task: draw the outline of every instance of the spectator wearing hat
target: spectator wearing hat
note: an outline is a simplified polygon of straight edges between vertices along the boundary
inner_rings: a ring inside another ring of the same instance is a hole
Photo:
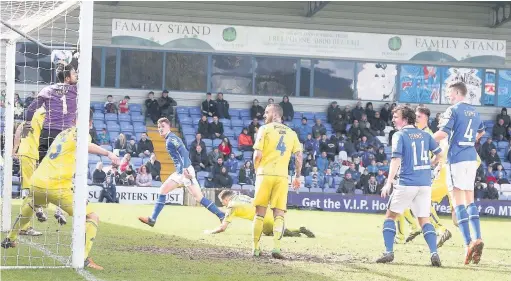
[[[333,101],[327,111],[327,122],[331,124],[338,118],[338,116],[342,114],[340,109],[336,101]]]
[[[312,132],[313,138],[317,138],[319,136],[323,135],[327,133],[326,127],[322,124],[320,119],[316,119],[316,123],[315,124],[312,128]]]
[[[206,95],[206,100],[203,101],[201,107],[202,114],[208,117],[213,117],[217,112],[216,102],[212,100],[212,95],[209,91]]]
[[[176,101],[167,95],[169,94],[168,90],[165,90],[162,92],[162,96],[158,99],[158,103],[160,111],[160,115],[169,119],[170,120],[172,120],[173,114],[173,107],[177,105]]]
[[[294,129],[297,131],[300,142],[304,143],[303,142],[305,141],[308,134],[312,134],[312,128],[308,126],[307,121],[308,121],[306,117],[303,117],[300,125],[299,125]]]
[[[496,120],[497,122],[499,119],[503,119],[504,121],[504,126],[507,127],[510,125],[511,119],[509,115],[507,114],[507,110],[504,106],[501,110],[501,113],[497,115]]]
[[[217,95],[216,105],[216,109],[217,115],[220,119],[231,119],[231,118],[229,114],[229,103],[225,100],[223,98],[223,93],[219,92]]]
[[[129,103],[130,97],[128,96],[124,96],[124,97],[119,103],[119,113],[129,113]]]
[[[150,91],[152,92],[149,92],[148,97],[145,101],[146,111],[146,116],[150,117],[150,118],[155,125],[157,124],[157,121],[161,115],[159,106],[157,101],[154,96],[154,92]]]

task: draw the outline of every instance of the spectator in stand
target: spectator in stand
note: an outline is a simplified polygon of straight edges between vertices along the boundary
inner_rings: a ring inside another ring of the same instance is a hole
[[[14,118],[17,120],[23,120],[24,114],[24,110],[23,105],[17,98],[14,102]]]
[[[224,165],[229,173],[235,173],[238,171],[239,167],[239,163],[237,159],[236,160],[235,155],[236,154],[232,153],[228,156],[230,157],[224,163]]]
[[[430,128],[431,129],[433,133],[437,132],[439,128],[438,128],[440,120],[441,114],[442,113],[437,113],[434,119],[431,123]]]
[[[358,101],[355,108],[351,111],[352,119],[352,120],[356,120],[360,121],[362,119],[362,115],[365,114],[365,111],[363,107],[362,106],[362,102],[360,101]]]
[[[496,169],[497,165],[501,163],[500,157],[498,155],[496,151],[496,149],[492,149],[489,154],[488,157],[485,162],[486,162],[487,166],[493,166],[493,169]]]
[[[283,110],[283,114],[282,121],[292,121],[294,117],[294,112],[293,105],[290,103],[289,98],[286,94],[283,98],[282,102],[280,102],[280,105]]]
[[[361,128],[360,129],[358,120],[354,120],[354,122],[350,129],[348,133],[350,139],[352,143],[358,143],[363,134],[363,132]]]
[[[368,167],[371,163],[371,161],[376,160],[374,150],[372,146],[368,146],[365,151],[361,153],[362,163],[364,167]]]
[[[132,165],[128,165],[125,171],[121,173],[120,179],[123,186],[132,186],[136,184],[136,174],[134,170]]]
[[[384,171],[380,169],[377,174],[376,179],[379,186],[383,186],[385,182],[386,178],[384,174]]]
[[[492,141],[492,137],[489,137],[486,141],[481,147],[479,153],[481,160],[486,161],[488,158],[492,149],[495,149],[496,151],[496,147],[495,145]]]
[[[224,130],[223,123],[219,121],[218,115],[213,117],[213,122],[209,124],[209,133],[212,139],[221,138],[223,138]]]
[[[501,113],[496,116],[496,121],[500,120],[498,119],[503,119],[504,121],[504,126],[507,127],[508,127],[511,121],[510,117],[507,113],[507,111],[506,107],[504,107],[501,109]]]
[[[383,170],[385,175],[387,176],[389,171],[389,166],[388,161],[389,160],[385,159],[382,164],[379,168],[379,169]]]
[[[118,113],[118,109],[116,105],[112,95],[108,95],[107,97],[107,101],[105,102],[104,109],[105,113],[111,113],[116,114]]]
[[[502,164],[497,164],[496,167],[496,171],[494,173],[497,178],[498,179],[507,177],[507,174],[503,168]],[[499,184],[501,184],[500,181]]]
[[[366,104],[365,113],[370,124],[372,122],[375,117],[376,113],[373,107],[373,106],[372,102],[367,102]]]
[[[220,174],[222,169],[224,166],[224,160],[222,156],[220,156],[219,158],[218,156],[216,163],[213,165],[211,175],[211,179],[215,178],[216,175]]]
[[[380,192],[379,188],[378,187],[378,183],[374,175],[371,175],[367,183],[365,184],[364,189],[363,188],[365,194],[379,194]]]
[[[384,129],[385,131],[386,126],[386,122],[381,119],[380,114],[379,112],[375,112],[375,116],[374,117],[370,123],[370,128],[372,129],[376,136],[384,136],[385,134]]]
[[[108,133],[107,132],[106,128],[103,128],[101,132],[97,134],[98,137],[98,141],[99,145],[109,145],[110,143],[110,138]]]
[[[394,124],[392,124],[392,129],[389,133],[388,142],[390,144],[392,144],[392,137],[395,132],[397,132],[397,130],[395,128]]]
[[[322,135],[319,141],[319,149],[320,153],[325,152],[328,150],[328,143],[329,141],[326,134]]]
[[[148,133],[143,133],[141,134],[141,138],[139,141],[138,146],[138,150],[137,150],[139,157],[143,158],[144,157],[149,157],[154,151],[154,147],[152,141],[148,139],[147,134]]]
[[[267,104],[274,104],[274,99],[273,98],[269,98],[267,102]]]
[[[352,110],[350,105],[346,105],[344,109],[342,111],[341,109],[342,119],[348,124],[352,124],[353,122]]]
[[[371,175],[376,176],[378,172],[379,169],[377,165],[375,160],[373,160],[375,159],[371,160],[370,166],[369,164],[366,169],[369,173]]]
[[[303,117],[301,121],[301,124],[294,129],[297,131],[297,132],[299,140],[303,143],[305,141],[308,134],[312,134],[312,129],[309,125],[308,127],[307,121],[308,121],[306,117]]]
[[[382,146],[381,145],[376,153],[375,158],[377,163],[383,163],[383,161],[387,159],[387,156],[385,152],[384,151],[384,147]]]
[[[194,145],[196,146],[191,146],[196,149],[194,149],[190,151],[190,160],[194,169],[196,172],[201,171],[206,171],[208,166],[209,166],[208,160],[208,156],[205,149],[204,151],[201,145]]]
[[[368,119],[366,114],[364,113],[362,116],[361,120],[359,120],[359,126],[362,131],[362,134],[368,137],[368,139],[371,139],[374,135],[375,137],[375,132],[372,130]]]
[[[323,185],[322,187],[323,189],[334,188],[334,181],[331,169],[327,169],[323,177],[322,181]]]
[[[361,174],[356,167],[356,165],[355,163],[351,163],[349,166],[349,169],[345,171],[345,175],[347,174],[351,174],[351,179],[352,177],[355,181],[359,181],[361,176]]]
[[[35,100],[37,96],[35,91],[32,91],[28,97],[26,98],[24,103],[25,107],[25,108],[29,108],[27,107]]]
[[[177,106],[177,102],[172,98],[168,96],[168,90],[164,90],[162,93],[162,96],[158,99],[158,103],[160,111],[160,116],[168,118],[166,119],[172,120],[174,110],[174,106]]]
[[[484,188],[484,187],[480,181],[476,179],[476,181],[474,185],[474,197],[476,200],[477,201],[484,199],[486,191]]]
[[[304,143],[304,152],[310,155],[315,156],[316,147],[320,148],[319,147],[319,144],[316,139],[313,139],[311,134],[308,134],[306,139]]]
[[[242,133],[239,135],[238,140],[238,149],[241,151],[253,151],[253,145],[254,145],[252,137],[249,135],[248,130],[247,128],[243,128]]]
[[[302,165],[302,176],[306,176],[310,174],[312,172],[312,168],[316,166],[316,163],[314,159],[312,154],[309,154],[305,160]]]
[[[367,169],[364,169],[361,173],[360,178],[357,183],[356,188],[363,190],[365,186],[369,180],[371,175],[369,173]]]
[[[134,139],[131,139],[128,144],[127,146],[126,153],[131,155],[131,157],[137,157],[138,155],[137,151],[137,147],[136,143]]]
[[[228,144],[225,140],[221,140],[223,141],[219,144],[218,149],[221,155],[224,159],[225,160],[227,160],[232,151]]]
[[[322,135],[326,135],[327,133],[326,127],[322,124],[320,119],[316,119],[316,123],[315,124],[312,128],[312,134],[314,138],[318,138],[317,137]]]
[[[333,117],[332,126],[333,131],[336,133],[346,134],[347,132],[346,133],[347,122],[343,119],[343,115],[340,113],[338,115]],[[340,110],[338,111],[340,112]]]
[[[255,136],[254,138],[256,132],[256,128],[259,128],[261,126],[257,118],[252,118],[252,122],[250,124],[248,128],[248,131],[249,135],[253,137],[252,139],[255,140]]]
[[[485,199],[494,200],[498,200],[499,194],[498,190],[495,187],[494,182],[490,182],[487,187],[486,190],[485,197],[484,197]]]
[[[327,157],[327,153],[326,152],[322,152],[320,157],[317,158],[317,165],[319,173],[324,174],[327,169],[328,169],[329,165],[329,161]]]
[[[201,111],[202,109],[202,114],[208,117],[212,117],[216,115],[217,111],[216,102],[212,100],[212,95],[209,91],[206,95],[206,100],[202,102]]]
[[[96,169],[94,171],[92,175],[92,180],[93,184],[100,185],[101,185],[105,182],[106,178],[106,174],[103,170],[103,164],[102,162],[98,162],[96,165]]]
[[[156,156],[153,152],[150,157],[150,160],[146,162],[145,166],[146,166],[148,171],[151,175],[153,179],[153,180],[160,181],[161,181],[160,173],[161,169],[161,164],[157,159],[156,161]]]
[[[347,155],[350,156],[356,153],[356,148],[349,138],[345,137],[344,136],[342,140],[338,145],[339,150],[343,150],[346,151]]]
[[[213,180],[214,184],[216,188],[230,188],[232,187],[233,181],[232,177],[229,175],[227,170],[226,167],[222,167],[220,171],[220,173],[216,174]]]
[[[390,107],[389,103],[385,103],[383,107],[380,111],[380,117],[386,124],[387,126],[391,121],[391,114]]]
[[[352,174],[348,174],[345,174],[345,178],[340,185],[336,192],[338,193],[347,194],[354,194],[354,192],[356,188],[357,182],[352,178]]]
[[[497,141],[502,141],[506,140],[507,133],[507,129],[505,125],[504,126],[504,121],[501,117],[501,119],[498,119],[498,123],[496,124],[495,125],[492,130],[492,137]]]
[[[147,172],[147,167],[145,166],[141,166],[139,172],[139,173],[136,178],[136,185],[142,187],[150,187],[152,184],[152,178],[151,174]]]
[[[320,187],[320,180],[321,176],[319,172],[317,167],[313,167],[312,171],[309,176],[312,178],[310,187],[312,188],[316,188]]]
[[[487,168],[486,175],[485,173],[486,181],[487,185],[490,182],[497,182],[496,176],[495,175],[493,171],[493,168],[490,164]]]
[[[336,101],[332,101],[334,102],[331,102],[330,107],[328,107],[327,114],[327,123],[333,124],[336,119],[338,119],[339,115],[342,115],[341,109],[339,107]]]
[[[119,103],[119,113],[125,114],[129,113],[129,103],[130,97],[128,96],[124,96],[124,97]]]
[[[125,154],[120,163],[119,169],[121,173],[125,172],[127,168],[127,167],[131,165],[130,161],[131,159],[131,155],[129,154]]]
[[[334,161],[335,159],[335,157],[338,153],[338,140],[335,135],[331,135],[330,139],[327,143],[327,147],[325,151],[326,151],[328,160],[330,161]]]
[[[190,146],[191,148],[195,148],[198,145],[200,145],[202,149],[206,154],[207,152],[206,145],[204,141],[202,139],[202,135],[201,133],[197,133],[194,142],[193,140]]]
[[[198,133],[202,135],[202,137],[207,138],[211,137],[210,136],[210,125],[209,123],[206,115],[203,115],[198,123]]]
[[[369,147],[369,143],[366,136],[364,136],[366,135],[362,136],[360,141],[356,144],[357,151],[364,151]]]
[[[212,168],[217,164],[217,160],[220,156],[221,157],[218,147],[214,147],[214,148],[208,155],[208,162],[210,167]]]
[[[341,160],[338,159],[332,162],[331,162],[329,167],[331,170],[333,175],[338,176],[336,175],[340,175],[340,170],[342,166]]]
[[[393,123],[392,120],[392,114],[393,110],[397,107],[397,104],[396,103],[392,103],[390,107],[389,113],[390,111],[391,115],[388,117],[390,118],[389,122],[392,123]]]
[[[89,128],[89,134],[91,138],[91,142],[97,145],[100,145],[99,140],[98,133],[97,135],[96,129],[95,129],[93,124],[91,124]]]
[[[103,188],[100,193],[99,198],[98,197],[99,202],[103,202],[104,199],[106,199],[106,203],[119,203],[119,199],[117,199],[116,192],[116,184],[115,180],[113,176],[108,176],[105,181],[102,185]]]
[[[22,108],[24,108],[24,104],[20,97],[18,93],[16,91],[14,98],[15,105],[16,103]],[[27,106],[28,108],[29,103]]]
[[[150,118],[155,125],[157,124],[157,120],[161,117],[160,108],[158,102],[155,98],[154,96],[154,92],[152,90],[148,95],[148,99],[145,100],[146,112],[146,116],[150,117]]]
[[[127,141],[125,135],[122,133],[120,133],[117,140],[115,141],[114,148],[114,154],[120,157],[124,156],[125,152],[126,154],[127,145]]]
[[[217,115],[220,119],[231,119],[231,118],[229,114],[229,103],[225,100],[223,98],[223,93],[219,92],[217,95],[216,105],[216,109]]]
[[[257,99],[254,99],[253,104],[250,110],[251,118],[251,119],[262,120],[263,120],[264,113],[264,109],[263,107],[259,105],[259,103]]]
[[[250,161],[246,161],[243,167],[239,170],[238,181],[240,185],[254,185],[255,183],[255,172]]]
[[[107,179],[109,178],[113,181],[110,183],[114,185],[120,184],[120,174],[117,166],[113,165],[112,165],[111,169],[107,172]]]

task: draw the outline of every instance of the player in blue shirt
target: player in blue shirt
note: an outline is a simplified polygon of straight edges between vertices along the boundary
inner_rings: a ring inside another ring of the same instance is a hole
[[[181,139],[170,131],[170,121],[166,118],[160,118],[157,123],[160,136],[164,137],[166,142],[166,148],[174,163],[176,171],[164,182],[160,188],[160,194],[154,208],[153,214],[149,217],[138,217],[141,222],[153,227],[159,214],[165,205],[167,194],[173,190],[179,187],[185,186],[195,199],[198,202],[215,215],[222,221],[225,216],[223,212],[219,210],[217,206],[203,195],[201,191],[200,186],[196,178],[194,169],[189,158],[189,153]],[[193,180],[188,179],[185,175],[186,174],[192,175]]]
[[[475,143],[484,135],[484,126],[480,116],[474,107],[466,102],[467,89],[465,84],[461,82],[457,82],[448,86],[448,97],[452,105],[447,109],[439,123],[439,130],[433,135],[437,142],[447,138],[449,146],[447,156],[447,165],[448,163],[447,175],[448,189],[451,194],[452,203],[454,207],[459,228],[464,238],[466,249],[464,264],[469,264],[472,260],[474,264],[478,264],[481,257],[484,244],[481,238],[481,233],[478,208],[474,203],[474,184],[478,167],[477,154],[475,147]],[[475,242],[471,238],[469,222],[475,233]]]
[[[399,131],[394,134],[392,140],[392,156],[388,180],[381,193],[383,199],[389,194],[399,170],[399,178],[393,187],[393,191],[388,203],[383,229],[383,234],[386,251],[376,262],[381,263],[388,263],[394,260],[393,246],[396,233],[395,221],[398,215],[403,214],[405,209],[410,208],[417,217],[422,228],[422,232],[430,250],[431,255],[430,259],[433,266],[441,266],[441,262],[437,251],[435,230],[429,219],[430,215],[431,195],[431,174],[430,151],[437,155],[441,150],[430,134],[415,127],[416,117],[414,110],[409,107],[400,105],[393,110],[393,122]],[[433,163],[437,161],[436,156],[432,159]]]

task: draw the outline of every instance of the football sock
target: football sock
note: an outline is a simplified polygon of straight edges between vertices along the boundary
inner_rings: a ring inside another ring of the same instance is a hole
[[[284,229],[284,217],[282,216],[276,216],[274,222],[273,235],[274,247],[274,251],[280,251],[280,242],[283,235]]]
[[[410,226],[411,233],[412,232],[416,232],[420,230],[420,228],[417,222],[417,220],[414,216],[411,211],[411,209],[406,209],[403,214],[404,217]]]
[[[477,239],[481,239],[481,230],[480,225],[479,214],[477,206],[473,203],[470,203],[466,208],[466,210],[468,214],[470,224],[472,227],[472,229],[475,233],[475,238]]]
[[[430,250],[431,255],[432,254],[437,252],[436,235],[435,229],[433,225],[430,223],[428,223],[423,225],[422,230],[424,237],[427,243]]]
[[[150,218],[154,221],[156,221],[156,220],[163,208],[164,208],[166,199],[166,195],[162,194],[160,194],[154,207],[153,213]]]
[[[394,239],[396,234],[396,228],[395,223],[392,219],[388,219],[384,221],[383,228],[383,232],[384,242],[387,254],[388,253],[393,252]]]
[[[263,217],[257,215],[254,217],[253,224],[253,250],[259,250],[260,248],[259,244],[260,238],[262,234],[263,230]]]
[[[86,221],[85,238],[86,236],[85,245],[85,258],[88,258],[91,249],[97,233],[97,229],[98,227],[97,222],[91,219],[87,219]]]
[[[20,213],[16,219],[10,232],[9,233],[8,238],[12,241],[16,240],[21,229],[25,230],[29,227],[32,216],[34,211],[30,203],[33,199],[32,197],[27,196],[23,201]]]
[[[436,230],[441,233],[445,232],[446,230],[446,229],[440,222],[438,215],[434,206],[431,206],[430,212],[430,216],[431,222]]]
[[[404,238],[404,227],[405,219],[403,215],[398,215],[396,223],[397,223],[397,230],[398,230],[396,234],[398,238],[398,239],[403,240]]]
[[[210,212],[214,214],[221,220],[223,220],[225,216],[225,215],[215,204],[205,197],[203,197],[200,202],[200,204],[210,211]]]
[[[459,205],[455,207],[456,213],[456,219],[457,217],[458,226],[461,232],[464,239],[465,245],[469,245],[471,241],[471,237],[469,225],[469,219],[468,215],[467,210],[464,205]]]

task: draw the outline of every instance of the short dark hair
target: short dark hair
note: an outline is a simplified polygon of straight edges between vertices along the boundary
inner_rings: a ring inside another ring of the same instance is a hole
[[[74,70],[74,67],[70,64],[66,65],[62,64],[58,64],[56,70],[57,78],[60,83],[61,83],[65,82],[65,78],[69,78],[71,75],[72,70]]]
[[[211,92],[208,92],[205,94],[210,95],[211,95]]]
[[[234,195],[234,192],[231,190],[224,190],[219,193],[218,198],[221,200],[223,200],[229,197]]]
[[[130,97],[126,95],[125,97],[124,95],[124,99],[128,99],[129,101]]]
[[[457,82],[450,84],[448,87],[451,89],[455,89],[459,92],[460,92],[462,96],[466,96],[467,92],[468,92],[465,83],[461,82]]]
[[[429,118],[431,114],[431,113],[430,109],[424,106],[418,106],[416,109],[416,111],[426,115]]]
[[[303,120],[307,121],[308,119],[306,117],[302,117],[302,122]]]
[[[154,92],[152,91],[151,91],[147,94],[153,94],[154,96]]]
[[[397,112],[397,111],[401,111],[402,115],[402,118],[407,119],[408,126],[409,125],[415,125],[416,121],[416,117],[415,112],[413,109],[408,106],[404,105],[398,105],[392,112],[393,114]]]
[[[165,89],[165,90],[162,91],[162,93],[169,93],[169,91]]]
[[[112,95],[108,95],[107,98],[114,97]]]

